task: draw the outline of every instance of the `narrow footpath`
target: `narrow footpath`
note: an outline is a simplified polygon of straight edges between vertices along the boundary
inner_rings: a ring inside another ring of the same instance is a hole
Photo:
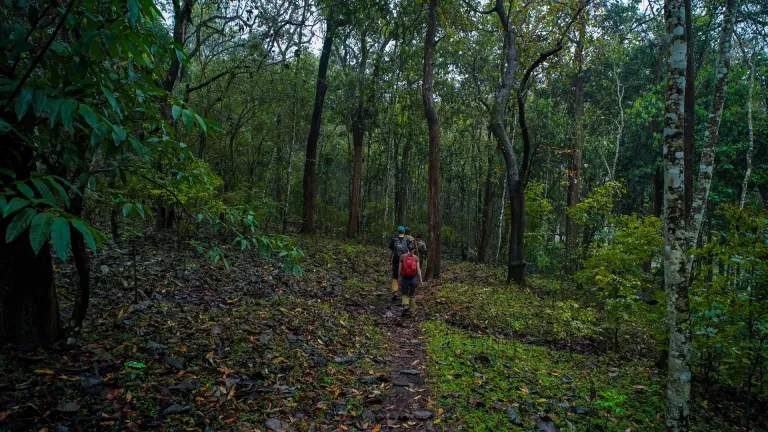
[[[413,317],[401,318],[399,302],[392,302],[388,295],[381,295],[380,299],[383,321],[393,345],[391,357],[391,371],[387,379],[391,384],[390,390],[383,394],[382,408],[380,412],[383,416],[381,432],[391,429],[402,429],[430,431],[434,430],[433,423],[438,416],[437,407],[432,406],[427,381],[427,365],[426,344],[421,331],[421,324],[424,318],[423,310],[418,308]],[[422,295],[417,295],[417,302],[421,300]]]

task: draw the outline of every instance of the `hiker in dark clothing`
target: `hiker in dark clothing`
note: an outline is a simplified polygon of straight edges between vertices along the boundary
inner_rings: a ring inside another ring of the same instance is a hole
[[[413,244],[405,237],[405,229],[402,225],[397,228],[397,237],[392,239],[389,244],[390,253],[389,254],[389,268],[392,269],[392,281],[391,288],[393,301],[397,299],[398,287],[400,257],[408,253],[409,243]]]
[[[419,256],[422,263],[426,263],[427,255],[428,250],[425,242],[422,238],[422,233],[416,233],[416,239],[415,241],[417,249],[417,255]]]
[[[404,307],[402,314],[403,318],[409,316],[415,311],[415,293],[417,286],[422,286],[422,274],[419,261],[419,257],[415,255],[416,249],[416,245],[413,241],[408,244],[408,252],[400,258],[400,287],[402,295],[402,304]]]

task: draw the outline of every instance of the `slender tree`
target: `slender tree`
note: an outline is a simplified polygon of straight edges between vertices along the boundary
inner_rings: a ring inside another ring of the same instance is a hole
[[[428,239],[430,254],[427,262],[426,279],[438,278],[440,276],[441,236],[439,187],[440,167],[440,130],[438,114],[434,104],[433,83],[435,55],[435,44],[437,28],[438,12],[440,5],[440,0],[429,0],[426,35],[424,42],[424,59],[422,95],[429,134],[428,211]]]
[[[349,215],[346,235],[351,238],[357,235],[359,228],[359,207],[361,183],[362,163],[363,144],[366,128],[365,81],[368,53],[367,35],[365,29],[361,30],[360,45],[360,52],[359,71],[358,100],[352,124],[353,146],[354,151],[353,164],[353,172],[349,205]]]
[[[303,181],[303,220],[301,232],[306,233],[315,233],[315,218],[317,187],[317,150],[320,134],[325,98],[328,86],[327,81],[327,72],[335,33],[340,25],[335,16],[335,6],[331,5],[328,9],[326,28],[318,69],[316,88],[313,110],[305,155],[305,165]]]
[[[664,274],[667,299],[667,318],[670,330],[668,361],[667,406],[666,424],[669,431],[679,432],[688,430],[691,377],[691,344],[689,279],[692,263],[690,251],[696,245],[700,232],[712,179],[714,160],[714,151],[720,124],[730,66],[730,56],[735,10],[735,0],[727,0],[718,46],[717,73],[707,125],[707,135],[704,142],[696,188],[692,195],[692,204],[690,210],[686,212],[684,118],[684,105],[686,85],[687,42],[685,36],[685,15],[684,0],[665,0],[665,19],[668,45],[666,54],[667,74],[664,101],[664,228],[665,256]]]

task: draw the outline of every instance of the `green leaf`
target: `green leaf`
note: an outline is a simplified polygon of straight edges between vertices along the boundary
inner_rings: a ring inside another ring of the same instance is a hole
[[[85,119],[88,124],[95,129],[100,126],[97,114],[86,104],[79,104],[79,112]]]
[[[117,115],[118,119],[122,117],[122,114],[119,106],[115,97],[115,94],[110,91],[110,90],[103,86],[101,88],[103,93],[109,102],[111,106]]]
[[[35,89],[33,93],[32,104],[33,112],[36,116],[40,114],[43,110],[46,104],[47,98],[47,92],[43,89]]]
[[[201,128],[204,132],[207,132],[207,127],[205,122],[204,119],[197,114],[195,113],[194,115],[197,122]]]
[[[125,130],[121,127],[119,126],[113,126],[113,130],[112,137],[115,143],[115,145],[118,145],[126,139],[127,134]]]
[[[187,131],[191,131],[192,128],[194,124],[194,115],[191,110],[185,109],[182,112],[182,118],[183,122],[187,129]]]
[[[17,238],[20,234],[24,232],[35,216],[37,212],[34,208],[26,208],[18,213],[13,219],[6,229],[6,244]]]
[[[180,63],[183,63],[186,57],[183,51],[177,48],[175,48],[175,52],[178,60]]]
[[[128,5],[129,19],[131,24],[134,26],[138,18],[139,11],[138,4],[136,0],[128,0]]]
[[[54,248],[58,257],[64,262],[66,262],[70,244],[70,225],[68,220],[62,217],[56,217],[53,222],[52,227],[52,232],[51,236]]]
[[[97,249],[96,244],[93,236],[84,221],[80,219],[72,219],[71,223],[83,236],[86,242],[94,253]]]
[[[50,189],[45,183],[44,181],[38,178],[31,179],[31,181],[39,192],[41,196],[45,199],[50,201],[52,205],[56,205],[56,199]]]
[[[143,205],[139,203],[136,203],[135,206],[142,218],[145,218],[145,211]]]
[[[27,111],[32,100],[33,93],[32,89],[26,88],[22,88],[19,94],[16,98],[15,103],[15,110],[17,117],[19,121],[23,118]]]
[[[65,203],[65,206],[69,207],[69,198],[67,193],[63,186],[53,178],[49,178],[49,181],[54,188],[57,192],[61,201]]]
[[[46,245],[51,231],[53,218],[53,214],[49,212],[44,212],[36,215],[32,221],[29,232],[30,243],[33,249],[35,255],[37,255],[44,245]]]
[[[131,368],[139,369],[143,369],[147,367],[144,363],[140,362],[133,361],[129,361],[124,363],[125,366]]]
[[[3,217],[7,217],[16,212],[29,205],[29,201],[18,197],[15,197],[8,203],[3,212]]]
[[[2,119],[0,119],[0,133],[6,133],[11,130],[11,127],[7,122]]]
[[[35,199],[35,195],[33,189],[24,183],[18,182],[17,184],[16,182],[17,189],[25,196],[31,200]]]
[[[125,217],[129,216],[133,207],[133,204],[129,203],[128,203],[124,205],[122,211],[124,217]]]
[[[78,104],[76,100],[67,99],[62,102],[60,110],[60,114],[63,125],[65,129],[71,133],[75,132],[72,125],[73,121],[75,112],[77,110]]]
[[[62,104],[62,99],[48,99],[47,104],[50,125],[51,127],[55,126],[57,118],[58,117],[60,108]]]
[[[177,119],[181,113],[182,110],[181,107],[177,106],[178,105],[173,105],[172,108],[172,114],[174,122]]]

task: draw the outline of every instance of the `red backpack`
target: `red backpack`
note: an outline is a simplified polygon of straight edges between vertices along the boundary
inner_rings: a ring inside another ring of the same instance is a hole
[[[416,276],[417,272],[417,266],[416,257],[410,253],[409,255],[405,255],[403,259],[403,263],[402,276],[408,278],[412,278]]]

